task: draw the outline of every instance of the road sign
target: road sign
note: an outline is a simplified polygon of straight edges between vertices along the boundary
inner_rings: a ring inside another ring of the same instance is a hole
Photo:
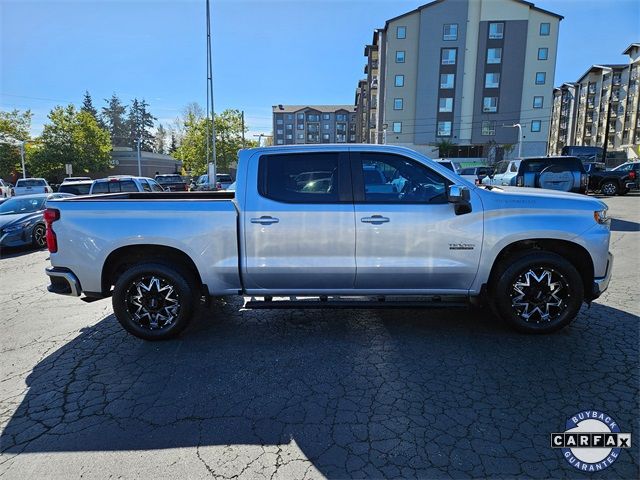
[[[73,171],[72,170],[72,164],[65,164],[65,171],[67,175],[72,175]]]

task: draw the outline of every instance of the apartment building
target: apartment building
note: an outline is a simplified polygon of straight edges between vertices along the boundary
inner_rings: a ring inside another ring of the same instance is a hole
[[[273,119],[273,145],[305,144],[318,143],[356,143],[357,122],[355,105],[277,105],[272,107]]]
[[[640,74],[640,43],[633,43],[622,53],[629,56],[627,64],[612,64],[592,65],[576,82],[566,83],[554,90],[553,110],[549,138],[549,154],[559,154],[565,145],[595,146],[604,148],[607,152],[618,152],[628,158],[638,158],[640,143],[640,107],[638,85]]]
[[[562,16],[539,8],[523,0],[438,0],[386,21],[384,28],[375,31],[372,43],[365,47],[367,80],[367,112],[361,116],[368,119],[369,142],[405,145],[431,155],[437,155],[434,145],[444,140],[456,144],[459,157],[482,157],[483,146],[490,144],[517,144],[519,130],[512,125],[521,124],[523,134],[522,155],[546,154],[552,103],[559,26]]]

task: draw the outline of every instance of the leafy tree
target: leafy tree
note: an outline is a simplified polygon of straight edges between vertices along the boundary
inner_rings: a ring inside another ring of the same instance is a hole
[[[94,116],[83,110],[77,111],[73,104],[66,107],[57,106],[48,115],[50,123],[45,124],[42,135],[38,138],[38,146],[29,153],[29,168],[34,175],[57,180],[63,177],[65,164],[71,163],[76,174],[105,170],[109,167],[111,144],[109,132],[99,126]]]
[[[166,142],[167,132],[161,122],[156,130],[155,139],[154,152],[159,153],[165,153],[166,147]]]
[[[437,142],[433,145],[439,149],[439,155],[441,158],[445,158],[449,157],[456,147],[456,144],[446,139],[443,139]]]
[[[105,99],[107,106],[102,108],[102,113],[101,117],[102,121],[109,132],[113,146],[128,146],[129,142],[129,129],[127,124],[127,120],[125,116],[127,108],[114,93],[110,99]]]
[[[0,111],[0,143],[0,173],[0,178],[4,178],[8,179],[13,175],[21,171],[21,160],[19,147],[11,144],[2,142],[3,137],[7,136],[17,140],[29,140],[31,121],[33,115],[31,111],[27,110],[22,112],[18,110]]]
[[[151,130],[154,126],[154,120],[157,120],[148,110],[149,105],[144,99],[140,101],[134,98],[130,107],[127,121],[127,125],[129,133],[129,138],[128,145],[135,149],[138,139],[141,139],[141,150],[152,151],[154,147],[154,136]]]

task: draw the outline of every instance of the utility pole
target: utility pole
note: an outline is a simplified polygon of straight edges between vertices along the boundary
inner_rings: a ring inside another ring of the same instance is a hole
[[[244,111],[241,112],[242,130],[242,144],[243,148],[246,148],[245,135],[245,120]]]
[[[137,158],[138,172],[138,176],[141,177],[142,176],[141,161],[141,137],[139,137],[136,142],[137,144]]]
[[[213,87],[212,62],[211,27],[210,0],[206,0],[206,31],[207,53],[207,105],[206,109],[207,119],[211,121],[211,130],[206,136],[206,148],[208,168],[209,185],[215,185],[217,169],[216,160],[216,144],[215,121]]]
[[[26,177],[25,160],[25,141],[21,141],[20,144],[21,164],[22,168],[23,178],[28,178]]]
[[[262,137],[265,135],[261,134],[255,134],[252,136],[257,137],[258,137],[258,147],[262,146],[261,145],[261,143]]]

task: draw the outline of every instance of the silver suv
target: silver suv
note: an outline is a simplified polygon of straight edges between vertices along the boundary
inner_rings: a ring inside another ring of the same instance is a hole
[[[158,184],[155,180],[145,177],[121,176],[113,176],[93,181],[89,194],[93,195],[98,194],[129,192],[160,192],[164,191],[163,187]]]

